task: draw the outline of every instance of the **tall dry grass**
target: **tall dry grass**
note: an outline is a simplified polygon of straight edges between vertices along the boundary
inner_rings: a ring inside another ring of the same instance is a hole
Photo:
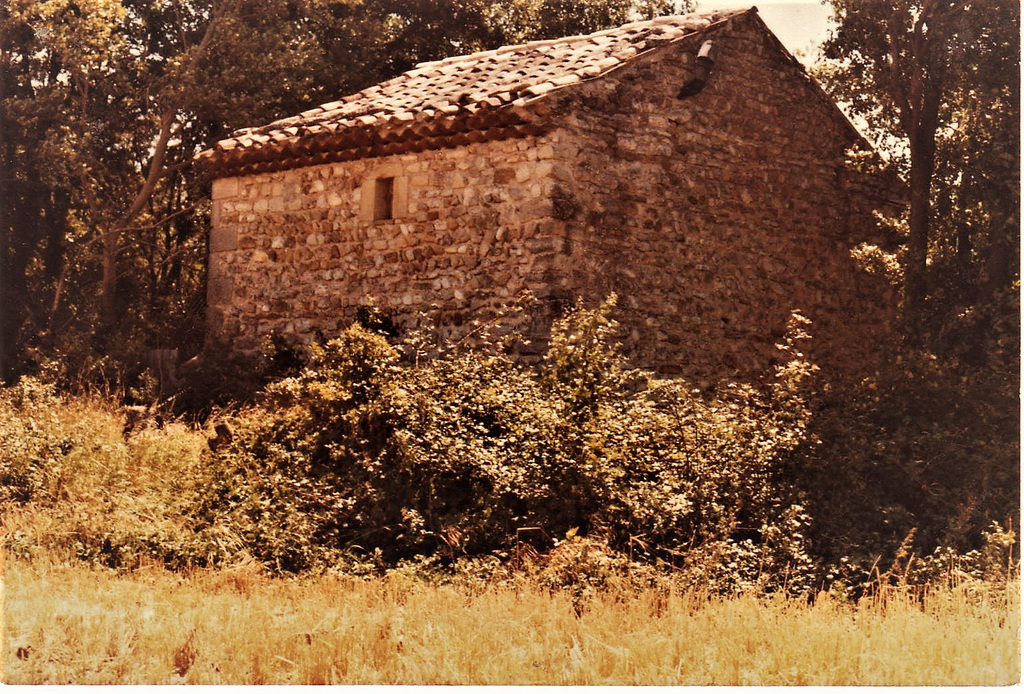
[[[399,575],[369,580],[341,577],[270,579],[253,566],[183,575],[150,568],[122,575],[37,558],[33,563],[9,559],[4,578],[4,682],[13,683],[141,684],[148,683],[316,684],[321,683],[513,684],[864,685],[1004,685],[1020,677],[1020,603],[1017,588],[994,590],[975,585],[931,592],[919,601],[898,594],[854,605],[820,596],[813,605],[785,599],[714,598],[696,593],[607,593],[590,600],[578,614],[568,593],[550,593],[527,581],[502,585],[436,586]]]

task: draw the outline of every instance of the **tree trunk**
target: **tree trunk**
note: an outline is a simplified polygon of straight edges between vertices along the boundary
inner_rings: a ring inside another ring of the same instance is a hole
[[[912,342],[920,340],[923,324],[925,303],[928,291],[928,255],[931,220],[931,188],[935,169],[936,139],[944,77],[944,71],[934,67],[935,61],[920,57],[927,69],[920,72],[910,90],[914,96],[913,105],[906,120],[910,149],[910,203],[909,234],[906,273],[906,314],[909,320],[909,337]]]
[[[931,205],[930,194],[934,165],[934,155],[928,151],[934,149],[934,145],[929,147],[922,137],[916,137],[912,142],[911,149],[909,233],[907,259],[905,271],[906,289],[906,312],[915,333],[921,322],[927,291],[927,257],[928,253]]]
[[[117,280],[117,259],[119,231],[117,227],[111,226],[102,233],[102,270],[101,293],[101,321],[104,328],[109,330],[115,327],[118,321],[117,298],[116,286]]]
[[[173,130],[174,120],[177,113],[175,109],[168,109],[161,115],[160,130],[149,167],[147,177],[126,214],[116,223],[106,228],[102,235],[103,252],[102,250],[101,320],[105,328],[110,329],[117,325],[118,319],[116,283],[117,284],[117,266],[118,246],[121,232],[140,214],[155,191],[157,184],[165,172],[164,163]]]

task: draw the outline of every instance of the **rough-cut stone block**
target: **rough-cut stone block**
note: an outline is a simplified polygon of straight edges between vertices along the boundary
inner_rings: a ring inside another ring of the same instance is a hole
[[[207,299],[210,306],[225,307],[229,306],[233,303],[234,295],[234,280],[231,276],[223,277],[210,278],[208,282],[208,295]]]
[[[237,196],[239,192],[239,179],[236,177],[221,178],[214,181],[212,187],[212,199],[216,201]]]
[[[237,228],[233,225],[219,225],[215,223],[210,233],[210,253],[218,253],[237,249]]]

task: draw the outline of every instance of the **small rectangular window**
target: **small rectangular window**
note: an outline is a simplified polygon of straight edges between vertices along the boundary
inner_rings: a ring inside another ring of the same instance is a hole
[[[370,223],[400,219],[408,214],[409,179],[405,176],[396,176],[391,173],[397,167],[390,167],[392,170],[372,172],[363,181],[361,186],[359,216],[363,222]]]
[[[394,177],[388,177],[386,178],[378,178],[374,183],[374,221],[394,219]]]

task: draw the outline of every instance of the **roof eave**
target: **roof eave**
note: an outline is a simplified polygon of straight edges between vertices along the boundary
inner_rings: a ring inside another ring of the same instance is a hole
[[[550,124],[518,117],[520,109],[500,109],[506,113],[494,114],[484,120],[467,117],[429,121],[405,127],[388,129],[370,128],[348,128],[340,133],[259,147],[247,147],[224,151],[206,150],[197,156],[199,164],[209,173],[216,177],[247,175],[361,159],[451,148],[491,141],[541,135],[550,130]]]

